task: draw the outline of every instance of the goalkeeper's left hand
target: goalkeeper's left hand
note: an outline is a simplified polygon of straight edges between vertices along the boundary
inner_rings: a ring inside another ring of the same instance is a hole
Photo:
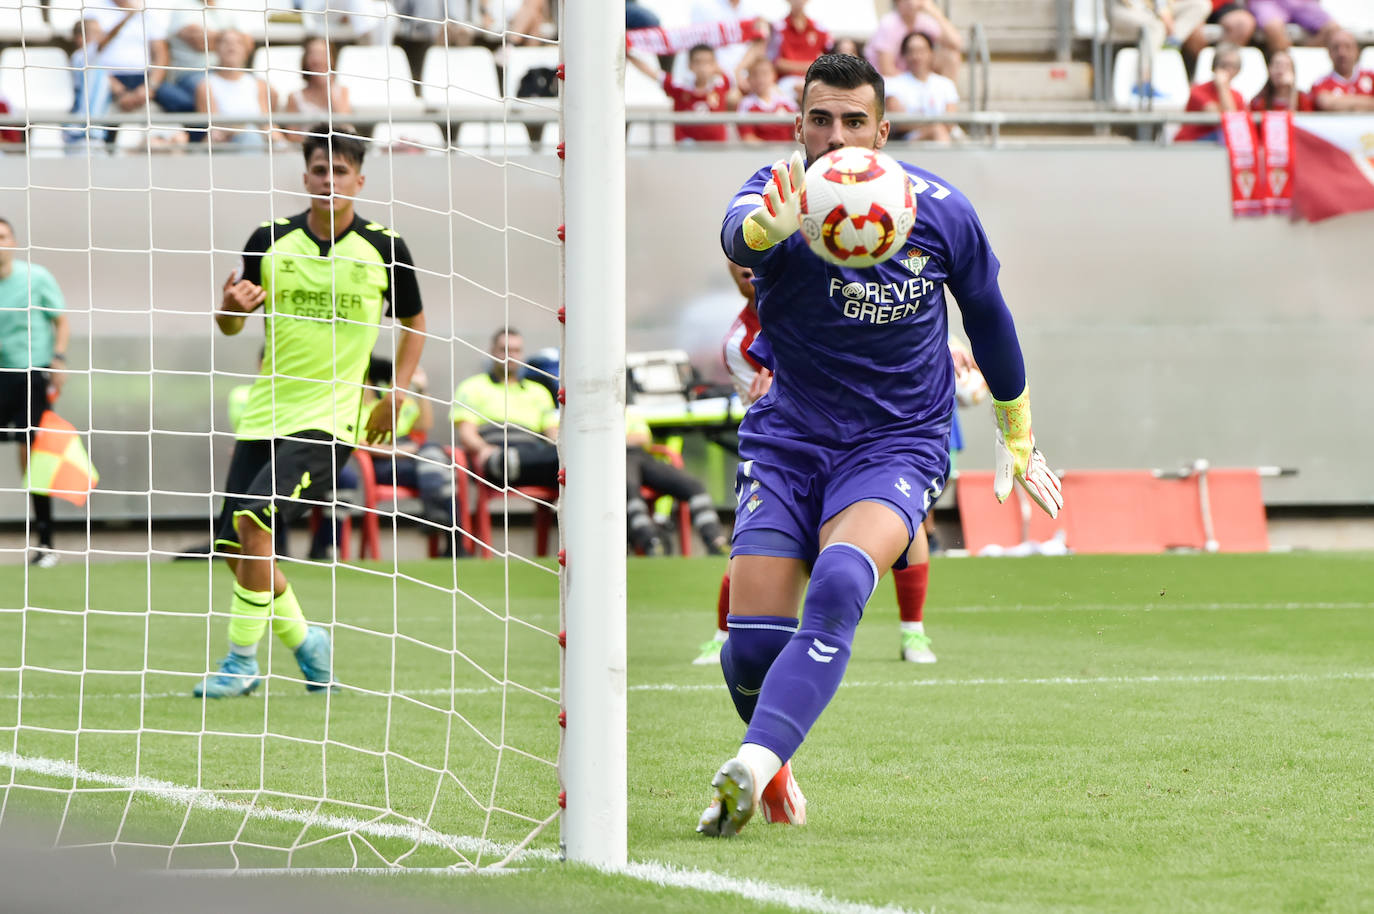
[[[1013,401],[992,401],[997,424],[996,465],[994,480],[994,493],[1000,503],[1010,495],[1013,481],[1019,482],[1030,497],[1053,519],[1064,505],[1060,480],[1048,466],[1042,453],[1036,448],[1031,428],[1031,418],[1027,388]]]

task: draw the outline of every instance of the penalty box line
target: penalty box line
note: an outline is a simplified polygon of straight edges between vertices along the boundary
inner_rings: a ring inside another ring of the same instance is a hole
[[[422,844],[473,853],[508,854],[514,847],[474,837],[442,834],[421,825],[386,823],[299,810],[262,806],[220,796],[210,791],[144,776],[132,777],[88,770],[66,760],[24,756],[0,750],[0,769],[4,768],[128,790],[176,805],[237,814],[250,818],[278,821],[295,825],[324,828],[382,838],[398,838]],[[922,914],[898,906],[876,906],[834,898],[815,890],[777,885],[759,880],[652,861],[633,861],[623,867],[597,867],[600,871],[666,887],[730,895],[812,914]],[[248,877],[344,874],[371,875],[407,873],[403,868],[372,868],[358,870],[315,868],[298,871],[287,869],[203,870],[169,870],[168,875],[191,877]],[[557,861],[560,856],[551,850],[525,848],[516,854],[513,861],[528,860]],[[503,870],[452,867],[447,869],[427,868],[417,871],[417,875],[484,873]],[[11,783],[5,788],[31,788],[35,785]]]

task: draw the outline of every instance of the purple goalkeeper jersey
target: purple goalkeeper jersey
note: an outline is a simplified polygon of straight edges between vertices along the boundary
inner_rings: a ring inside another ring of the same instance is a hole
[[[754,270],[762,335],[771,351],[764,360],[777,374],[771,390],[747,415],[741,438],[750,434],[802,438],[844,448],[858,441],[904,433],[944,437],[949,431],[954,402],[954,375],[948,348],[945,286],[955,294],[977,360],[996,399],[1013,400],[1025,387],[1024,365],[1011,316],[998,286],[999,265],[971,203],[958,191],[929,172],[901,162],[912,182],[917,203],[915,225],[894,256],[877,266],[857,269],[832,265],[812,253],[800,231],[766,252],[753,251],[743,242],[742,221],[761,201],[772,166],[758,170],[733,198],[722,225],[722,244],[729,259]]]

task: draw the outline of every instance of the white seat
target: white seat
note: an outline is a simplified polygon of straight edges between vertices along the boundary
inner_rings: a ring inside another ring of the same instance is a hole
[[[667,28],[690,24],[691,3],[686,0],[640,0],[641,5],[649,9],[659,18],[661,26]]]
[[[67,55],[58,47],[9,47],[0,52],[0,90],[14,107],[32,116],[52,116],[71,112],[74,102],[73,70],[70,69]]]
[[[828,32],[833,39],[846,38],[863,41],[871,37],[877,28],[878,20],[875,4],[845,0],[811,0],[806,9],[806,14]],[[779,21],[788,14],[784,9],[779,17]]]
[[[1289,49],[1294,65],[1296,86],[1301,91],[1310,91],[1313,83],[1332,72],[1332,68],[1328,52],[1324,48],[1296,46]]]
[[[1358,62],[1358,69],[1374,70],[1374,46],[1364,48]]]
[[[47,16],[54,37],[62,39],[68,38],[72,35],[74,27],[82,18],[84,0],[49,0]]]
[[[420,91],[425,103],[442,107],[500,107],[502,98],[494,58],[489,50],[479,46],[456,48],[435,46],[428,49],[422,65]]]
[[[30,156],[50,157],[65,155],[67,151],[62,129],[57,127],[34,127],[29,129],[28,135],[27,150]]]
[[[351,103],[355,109],[384,108],[398,114],[414,113],[423,110],[423,103],[416,97],[405,52],[397,45],[350,45],[339,51],[335,64],[337,77],[349,90]]]
[[[0,42],[32,45],[45,43],[53,39],[53,30],[43,18],[43,10],[37,0],[26,0],[21,4],[20,0],[0,0]]]
[[[253,54],[252,68],[277,94],[281,103],[285,104],[286,97],[305,86],[301,70],[302,58],[302,47],[297,45],[278,45],[269,43],[258,47]]]
[[[414,152],[414,151],[443,153],[447,151],[447,144],[442,130],[433,122],[418,122],[378,122],[373,131],[373,142],[380,148],[390,148],[395,151]]]
[[[1232,83],[1233,88],[1237,91],[1248,101],[1258,94],[1268,80],[1267,65],[1262,51],[1255,47],[1246,47],[1241,49],[1241,70]],[[1215,47],[1207,46],[1200,51],[1197,61],[1194,80],[1195,85],[1212,81]]]
[[[1172,49],[1163,49],[1155,53],[1152,81],[1153,88],[1161,95],[1153,100],[1152,109],[1159,111],[1182,111],[1186,106],[1190,91],[1186,70],[1180,52]],[[1112,77],[1112,96],[1114,107],[1123,110],[1138,110],[1150,103],[1132,93],[1139,79],[1139,52],[1136,47],[1119,49],[1114,62]]]
[[[1351,32],[1362,41],[1374,40],[1374,4],[1366,0],[1322,0],[1321,6],[1344,28]]]
[[[556,68],[559,64],[560,52],[558,46],[511,46],[506,49],[506,60],[504,72],[505,95],[509,98],[515,98],[521,81],[530,70],[540,67]]]
[[[524,125],[519,123],[492,123],[466,122],[459,127],[454,145],[459,148],[476,152],[488,152],[512,154],[525,154],[532,151],[528,133]]]
[[[1107,36],[1108,18],[1104,0],[1073,0],[1073,32],[1075,37],[1081,39],[1103,39]]]

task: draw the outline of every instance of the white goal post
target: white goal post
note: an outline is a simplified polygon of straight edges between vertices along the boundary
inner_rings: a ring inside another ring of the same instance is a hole
[[[569,860],[604,866],[624,866],[627,858],[627,751],[625,475],[625,126],[623,92],[625,45],[623,6],[618,0],[578,0],[572,15],[562,16],[565,163],[563,180],[566,236],[563,262],[566,300],[563,463],[568,477],[560,516],[567,558],[562,584],[567,646],[563,681],[567,726],[561,770],[566,792],[562,839]]]

